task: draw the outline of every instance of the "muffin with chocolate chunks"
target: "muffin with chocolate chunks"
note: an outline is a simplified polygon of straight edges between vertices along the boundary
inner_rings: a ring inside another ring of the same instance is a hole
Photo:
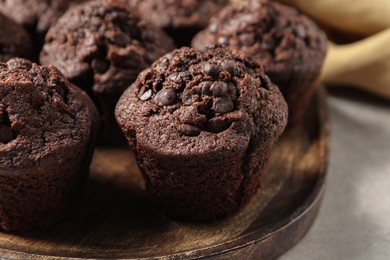
[[[49,31],[46,37],[44,47],[41,53],[40,60],[42,64],[52,64],[59,68],[70,81],[86,91],[94,100],[101,114],[102,122],[101,141],[107,144],[117,144],[126,143],[116,122],[114,115],[114,109],[117,101],[123,92],[136,78],[139,72],[151,64],[156,59],[174,48],[172,41],[159,29],[148,24],[141,19],[125,5],[115,1],[102,0],[88,2],[71,9],[62,16],[59,20]]]
[[[88,95],[73,85],[54,67],[39,66],[27,60],[15,58],[10,60],[6,63],[0,63],[0,230],[13,231],[45,227],[69,215],[79,202],[81,193],[88,174],[96,133],[96,126],[98,118],[98,113]]]
[[[133,7],[137,9],[144,19],[164,30],[174,39],[177,46],[189,46],[192,38],[195,34],[207,26],[208,21],[212,16],[220,11],[223,7],[229,3],[229,0],[188,0],[184,1],[176,0],[125,0]]]
[[[224,9],[210,20],[209,27],[202,31],[193,39],[192,47],[203,50],[209,45],[220,44],[243,51],[251,55],[264,66],[265,72],[280,89],[284,96],[289,107],[289,123],[293,124],[301,119],[307,107],[315,87],[326,52],[326,35],[307,17],[299,13],[293,8],[275,2],[264,0],[247,0],[236,4],[232,4]]]
[[[0,61],[6,61],[14,57],[31,58],[33,51],[31,40],[24,28],[19,25],[1,14],[0,15]]]
[[[222,217],[233,213],[246,203],[255,193],[260,184],[260,178],[265,169],[271,152],[276,141],[282,132],[287,122],[287,106],[279,90],[268,78],[259,64],[244,54],[236,51],[230,52],[223,48],[216,47],[202,52],[188,48],[179,49],[167,54],[155,62],[152,66],[141,73],[134,84],[123,94],[116,108],[116,118],[136,154],[137,160],[146,182],[146,186],[151,196],[158,201],[169,215],[197,220],[204,220]]]

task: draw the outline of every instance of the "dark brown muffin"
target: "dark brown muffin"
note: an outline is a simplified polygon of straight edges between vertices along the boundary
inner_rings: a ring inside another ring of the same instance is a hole
[[[0,15],[0,61],[6,61],[14,57],[31,58],[33,50],[31,40],[29,36],[25,31],[24,28],[14,22],[1,14]]]
[[[203,50],[209,45],[220,44],[243,51],[251,55],[263,65],[266,72],[274,83],[279,87],[285,98],[289,107],[289,123],[297,122],[303,116],[313,92],[326,52],[326,36],[310,19],[290,7],[266,0],[248,0],[238,4],[232,4],[211,19],[208,28],[199,33],[192,42],[192,47]]]
[[[174,39],[177,46],[189,46],[194,35],[201,30],[206,27],[209,20],[212,16],[220,11],[225,5],[229,3],[229,0],[147,0],[125,0],[132,6],[136,8],[143,17],[145,19],[158,27],[163,29]]]
[[[47,67],[34,64],[27,60],[19,59],[12,59],[5,63],[0,63],[0,230],[11,231],[45,227],[67,216],[79,202],[82,189],[87,176],[92,153],[98,115],[95,107],[87,95],[82,91],[69,83],[57,69],[51,66]]]
[[[24,27],[30,32],[32,36],[39,37],[44,37],[44,36],[51,25],[71,6],[88,0],[2,0],[0,3],[0,12],[2,12]]]
[[[146,186],[151,196],[159,202],[169,215],[198,220],[214,219],[233,213],[248,201],[255,193],[260,184],[260,178],[266,167],[272,148],[287,123],[287,106],[277,87],[271,83],[259,64],[241,52],[229,52],[222,48],[215,48],[202,52],[188,48],[183,48],[174,51],[157,60],[152,66],[141,73],[134,84],[123,94],[116,108],[116,117],[131,146],[135,151],[138,163],[146,181]]]
[[[71,82],[82,88],[93,97],[94,101],[101,113],[102,121],[102,143],[113,144],[124,143],[124,138],[115,120],[114,109],[117,101],[123,92],[136,78],[139,72],[150,65],[153,61],[168,51],[174,48],[172,41],[159,29],[146,23],[124,5],[114,1],[99,0],[85,3],[69,10],[59,20],[49,31],[46,37],[44,47],[41,53],[40,60],[43,65],[52,64],[58,67]]]

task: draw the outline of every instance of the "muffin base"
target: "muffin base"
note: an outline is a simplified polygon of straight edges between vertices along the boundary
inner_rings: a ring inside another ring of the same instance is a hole
[[[92,140],[88,146],[86,155],[82,159],[84,151],[77,150],[71,151],[68,160],[63,160],[62,164],[57,164],[47,168],[38,168],[17,170],[1,171],[0,176],[0,230],[11,231],[21,231],[33,229],[43,229],[67,217],[79,205],[82,192],[88,176],[90,162],[92,158],[94,146]]]

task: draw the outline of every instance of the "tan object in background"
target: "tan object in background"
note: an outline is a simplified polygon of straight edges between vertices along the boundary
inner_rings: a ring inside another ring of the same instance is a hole
[[[369,35],[376,33],[390,27],[390,0],[306,0],[278,0],[279,2],[293,6],[312,17],[316,20],[324,24],[344,31]]]
[[[345,45],[340,45],[330,44],[329,46],[322,73],[322,79],[325,83],[340,84],[345,84],[357,87],[371,92],[390,99],[390,27],[389,29],[357,42]]]
[[[279,2],[294,6],[304,13],[309,15],[323,23],[348,32],[362,33],[367,35],[374,34],[362,40],[350,44],[340,45],[330,43],[322,71],[321,80],[326,83],[333,84],[346,85],[364,90],[386,98],[390,100],[390,0],[356,0],[352,1],[346,0],[278,0]],[[241,0],[231,0],[231,2],[238,2]]]

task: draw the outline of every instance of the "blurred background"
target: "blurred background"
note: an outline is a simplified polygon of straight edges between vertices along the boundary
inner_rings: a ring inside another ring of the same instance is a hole
[[[388,259],[390,254],[390,221],[388,217],[390,213],[390,124],[390,1],[382,0],[354,0],[318,0],[314,1],[300,0],[284,0],[279,2],[295,7],[312,18],[327,34],[330,41],[328,52],[322,72],[322,81],[327,87],[330,94],[329,100],[332,126],[331,158],[328,172],[327,189],[319,216],[314,225],[305,238],[280,259]]]

